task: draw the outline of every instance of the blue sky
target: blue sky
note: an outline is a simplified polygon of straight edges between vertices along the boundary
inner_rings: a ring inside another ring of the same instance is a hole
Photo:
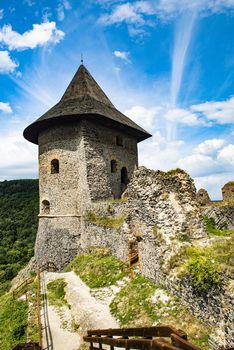
[[[185,168],[195,180],[197,188],[203,187],[207,188],[212,198],[217,199],[221,196],[220,189],[225,183],[234,179],[234,0],[141,0],[137,1],[111,0],[52,0],[48,1],[24,0],[0,0],[0,180],[37,177],[37,147],[23,139],[22,132],[24,128],[59,100],[69,82],[80,64],[80,57],[83,52],[85,65],[118,109],[130,117],[152,134],[152,138],[139,144],[139,164],[155,169],[167,170],[177,167]]]

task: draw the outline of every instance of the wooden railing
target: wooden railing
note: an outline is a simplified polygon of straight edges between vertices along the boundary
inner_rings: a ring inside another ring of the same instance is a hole
[[[123,348],[128,350],[132,349],[149,350],[196,350],[202,350],[187,340],[187,335],[182,331],[174,328],[170,326],[161,326],[137,328],[107,329],[88,330],[87,335],[83,337],[84,341],[90,343],[90,350],[98,350],[102,349],[102,345],[110,345],[110,350],[114,350],[114,347]]]
[[[21,294],[25,293],[26,297],[26,302],[27,300],[27,298],[28,286],[33,282],[34,278],[35,277],[32,277],[25,279],[22,283],[15,288],[12,292],[13,297],[15,298],[20,294]]]
[[[38,343],[27,343],[25,344],[19,344],[15,346],[12,350],[41,350],[41,348]]]
[[[38,321],[39,337],[39,342],[37,343],[29,343],[19,344],[15,346],[12,350],[41,350],[42,346],[42,330],[41,317],[40,310],[41,302],[40,297],[41,293],[40,280],[41,282],[40,276],[41,278],[40,274],[45,271],[52,272],[58,271],[54,263],[52,262],[47,262],[38,268],[37,273],[37,283],[38,287],[37,296],[37,317]],[[29,284],[33,282],[34,278],[27,278],[18,286],[12,292],[14,298],[15,298],[20,294],[25,293],[26,297],[26,302],[27,300],[27,296],[28,288]]]

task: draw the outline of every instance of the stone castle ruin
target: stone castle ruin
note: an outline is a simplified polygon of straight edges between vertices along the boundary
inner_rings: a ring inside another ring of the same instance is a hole
[[[223,186],[221,190],[222,192],[222,200],[218,201],[212,201],[209,196],[208,192],[204,189],[203,188],[198,191],[197,194],[197,198],[198,202],[202,205],[212,205],[216,206],[234,205],[234,181],[230,181]]]
[[[118,259],[125,260],[134,251],[136,261],[140,261],[141,273],[155,282],[163,285],[174,294],[180,296],[184,304],[188,306],[198,318],[221,330],[227,345],[232,344],[231,328],[233,323],[231,311],[233,307],[231,295],[215,289],[204,295],[198,292],[189,279],[179,279],[170,267],[171,258],[179,252],[190,241],[198,242],[207,240],[207,233],[203,223],[201,209],[196,197],[196,190],[193,181],[186,172],[179,169],[167,172],[149,170],[143,167],[138,167],[137,143],[149,138],[151,135],[116,109],[85,67],[81,65],[59,102],[41,117],[25,129],[23,137],[39,146],[39,177],[40,203],[39,224],[35,248],[35,259],[38,266],[51,260],[61,270],[71,262],[73,258],[91,246],[107,247]],[[223,309],[228,310],[224,320]]]
[[[229,230],[234,230],[234,182],[230,181],[223,186],[221,190],[222,192],[222,200],[216,201],[212,201],[209,196],[208,192],[204,189],[200,189],[197,193],[197,201],[201,206],[201,210],[204,216],[214,219],[215,224],[218,229],[222,229],[225,228]]]

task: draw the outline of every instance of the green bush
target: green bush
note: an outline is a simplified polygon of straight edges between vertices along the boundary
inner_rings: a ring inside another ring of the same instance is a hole
[[[190,257],[186,264],[186,269],[188,273],[192,276],[193,281],[196,286],[203,290],[207,290],[208,289],[214,285],[220,285],[222,280],[221,277],[221,271],[219,267],[219,266],[215,260],[212,260],[210,256],[208,256],[200,254],[195,254]]]

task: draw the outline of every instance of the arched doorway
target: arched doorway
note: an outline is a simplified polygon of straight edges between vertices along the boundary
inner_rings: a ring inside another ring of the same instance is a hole
[[[122,167],[121,172],[121,192],[123,193],[125,190],[129,182],[128,173],[128,172],[126,167]]]
[[[49,213],[50,215],[50,202],[47,200],[43,200],[42,203],[42,214],[48,215]]]

